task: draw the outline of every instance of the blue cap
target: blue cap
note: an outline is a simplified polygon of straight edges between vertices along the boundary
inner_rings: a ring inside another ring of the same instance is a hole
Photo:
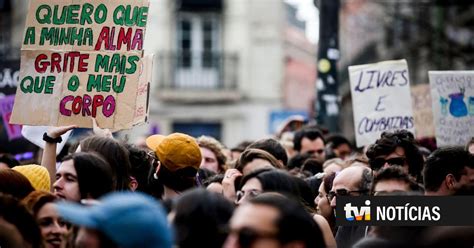
[[[95,229],[102,232],[121,247],[167,248],[171,248],[173,244],[173,238],[171,229],[168,224],[165,212],[159,203],[151,197],[140,193],[126,192],[113,192],[100,199],[98,204],[90,206],[86,206],[75,203],[67,202],[58,202],[57,207],[59,215],[73,224],[90,228]]]

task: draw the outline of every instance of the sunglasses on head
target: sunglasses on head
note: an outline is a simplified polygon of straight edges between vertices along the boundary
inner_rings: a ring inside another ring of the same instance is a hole
[[[369,162],[371,167],[373,170],[377,170],[381,168],[385,165],[385,163],[389,164],[391,166],[395,165],[402,166],[405,164],[406,158],[402,157],[397,157],[388,159],[381,158],[377,158]]]
[[[244,228],[234,231],[230,231],[237,235],[238,239],[239,246],[242,248],[250,247],[259,239],[277,239],[277,234],[259,232],[259,231],[252,229],[253,228],[244,227]]]

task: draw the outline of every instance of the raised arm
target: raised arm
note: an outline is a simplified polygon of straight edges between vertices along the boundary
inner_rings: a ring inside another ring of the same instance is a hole
[[[46,141],[45,147],[43,151],[42,162],[41,160],[41,165],[47,169],[49,173],[51,186],[51,191],[53,191],[53,185],[55,181],[56,175],[55,177],[56,171],[56,152],[57,142],[50,142]],[[61,135],[74,128],[78,126],[74,125],[69,125],[71,126],[52,127],[47,131],[46,135],[52,139],[58,139]]]

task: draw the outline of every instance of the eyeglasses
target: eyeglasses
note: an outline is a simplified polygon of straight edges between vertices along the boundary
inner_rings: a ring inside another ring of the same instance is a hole
[[[377,170],[383,167],[385,164],[386,163],[392,166],[395,165],[402,166],[405,164],[406,158],[404,157],[396,157],[385,160],[387,159],[381,158],[376,158],[372,160],[369,161],[369,163],[371,167],[373,170]]]
[[[254,189],[253,190],[245,191],[238,191],[236,194],[236,202],[239,202],[242,198],[247,197],[249,199],[255,198],[257,196],[262,193],[261,191]]]
[[[339,196],[348,196],[354,193],[358,193],[361,194],[366,193],[370,190],[367,189],[363,190],[359,190],[349,191],[345,189],[339,189],[335,191],[330,191],[327,195],[327,197],[330,203],[334,198],[334,197]]]
[[[276,239],[278,234],[266,232],[268,233],[266,233],[252,229],[252,228],[245,227],[238,230],[231,230],[231,233],[237,234],[239,246],[242,248],[250,247],[259,239]]]

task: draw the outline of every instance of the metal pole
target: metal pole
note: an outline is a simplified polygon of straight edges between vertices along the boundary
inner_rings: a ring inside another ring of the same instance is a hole
[[[339,131],[340,97],[338,91],[338,81],[337,62],[340,56],[338,36],[340,0],[315,0],[315,5],[319,7],[320,19],[320,27],[319,32],[320,34],[317,63],[318,73],[318,78],[316,83],[317,97],[315,104],[317,124],[328,128],[330,132],[335,132]]]

